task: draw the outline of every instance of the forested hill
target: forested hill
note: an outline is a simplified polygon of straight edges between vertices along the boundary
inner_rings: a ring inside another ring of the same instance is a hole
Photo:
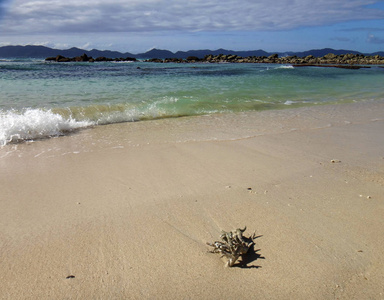
[[[211,50],[206,49],[200,50],[181,51],[173,52],[167,50],[153,49],[144,53],[133,54],[128,52],[124,53],[116,51],[104,50],[96,50],[98,49],[88,50],[80,49],[75,47],[68,49],[55,49],[43,46],[6,46],[0,47],[0,58],[43,58],[61,55],[67,57],[73,57],[85,54],[91,57],[106,57],[110,58],[131,57],[139,59],[158,58],[179,58],[184,59],[191,56],[202,58],[207,55],[217,55],[221,54],[226,55],[230,54],[244,57],[255,56],[269,56],[276,53],[280,56],[290,56],[305,57],[309,55],[312,55],[316,57],[321,57],[329,53],[332,53],[337,55],[346,54],[352,54],[377,55],[384,56],[384,51],[373,53],[363,53],[351,50],[337,50],[329,48],[310,50],[302,52],[267,52],[263,50],[235,51],[223,49]]]

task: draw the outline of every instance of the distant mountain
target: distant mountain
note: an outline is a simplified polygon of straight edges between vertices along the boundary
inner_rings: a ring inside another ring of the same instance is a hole
[[[4,47],[0,47],[0,57],[4,58],[8,58],[13,57],[13,58],[24,57],[37,57],[35,58],[50,56],[54,55],[55,54],[57,50],[42,46],[2,46]]]
[[[190,56],[195,56],[199,58],[204,58],[205,55],[217,55],[221,54],[226,55],[233,54],[244,57],[255,56],[268,56],[272,54],[267,52],[263,50],[241,51],[225,50],[226,49],[211,50],[205,49],[207,50],[195,50],[183,51],[179,51],[174,54],[174,57],[181,58],[185,59],[186,58]]]
[[[128,52],[124,53],[121,53],[117,51],[103,50],[103,51],[95,49],[93,49],[91,50],[86,52],[88,56],[95,57],[93,58],[102,57],[112,58],[129,57],[134,57],[135,55]],[[80,49],[78,49],[81,54],[75,55],[69,55],[66,57],[71,57],[78,56],[84,54],[84,50]]]
[[[166,50],[154,49],[152,49],[146,52],[135,55],[133,56],[136,58],[143,58],[147,59],[152,58],[171,58],[175,57],[175,54],[173,52]]]
[[[316,57],[322,57],[327,54],[332,53],[336,55],[347,54],[364,54],[362,53],[357,51],[349,50],[337,50],[330,48],[325,48],[323,49],[316,49],[302,52],[298,52],[289,54],[289,56],[295,55],[298,57],[305,57],[309,55],[312,55]]]
[[[370,54],[373,56],[377,55],[382,56],[384,56],[384,51],[379,51],[381,52],[377,52]]]
[[[162,59],[167,58],[180,58],[185,59],[190,56],[195,56],[199,58],[204,58],[205,55],[216,55],[221,54],[226,55],[231,54],[244,57],[255,56],[270,56],[276,52],[267,52],[263,50],[237,51],[223,49],[211,50],[200,50],[178,51],[176,53],[166,50],[156,49],[152,49],[144,53],[134,54],[128,52],[122,53],[117,51],[103,50],[99,50],[95,49],[91,50],[85,50],[74,47],[69,49],[62,50],[49,48],[44,46],[4,46],[0,48],[0,58],[41,58],[54,57],[58,55],[61,55],[65,57],[73,57],[80,56],[84,53],[93,58],[101,57],[114,58],[122,58],[131,57],[144,59],[154,58],[158,58]],[[351,50],[337,50],[329,48],[325,48],[323,49],[317,49],[301,52],[277,52],[281,56],[291,56],[304,57],[310,55],[317,57],[321,57],[329,53],[333,53],[337,55],[344,54],[364,54],[360,52]],[[366,55],[377,55],[384,56],[384,52],[376,52],[371,54],[363,53]]]
[[[107,50],[103,51],[94,49],[89,51],[81,49],[75,47],[68,49],[64,50],[54,49],[48,47],[42,46],[4,46],[0,48],[0,57],[5,58],[42,58],[53,57],[59,55],[66,57],[74,57],[79,56],[85,53],[89,56],[95,57],[100,57],[102,56],[110,58],[130,57],[134,57],[135,55],[128,53],[123,53],[116,51],[111,51]]]

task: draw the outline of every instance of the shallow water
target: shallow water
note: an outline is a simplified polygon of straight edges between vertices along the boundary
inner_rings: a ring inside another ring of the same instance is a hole
[[[382,87],[384,80],[384,69],[374,66],[367,69],[352,70],[332,68],[302,67],[296,68],[289,66],[257,64],[162,64],[138,62],[134,63],[117,63],[111,62],[89,63],[49,63],[39,60],[0,60],[0,145],[18,141],[62,135],[79,128],[113,123],[207,114],[289,108],[311,105],[379,100],[384,98],[384,91]]]

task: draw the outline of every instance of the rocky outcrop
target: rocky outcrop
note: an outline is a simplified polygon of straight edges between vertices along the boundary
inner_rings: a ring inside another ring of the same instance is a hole
[[[279,57],[278,54],[273,54],[269,56],[255,56],[243,57],[236,55],[225,55],[221,54],[217,55],[207,55],[202,59],[195,56],[190,56],[185,59],[177,58],[165,58],[167,59],[153,58],[145,60],[143,62],[170,63],[194,63],[198,62],[209,63],[261,63],[284,64],[288,64],[298,66],[341,66],[374,65],[384,65],[384,57],[379,55],[371,56],[366,56],[362,54],[347,54],[337,55],[330,53],[321,57],[317,57],[310,55],[303,57],[291,56]],[[136,61],[136,59],[131,57],[123,58],[117,58],[113,59],[104,57],[92,58],[85,54],[72,58],[64,57],[60,55],[53,57],[46,58],[46,61],[67,62],[79,62],[122,61]]]
[[[44,60],[46,61],[65,62],[100,62],[104,61],[108,62],[112,61],[119,62],[136,61],[136,58],[129,57],[125,58],[114,58],[114,59],[103,57],[99,57],[95,59],[91,57],[89,57],[84,53],[83,55],[71,58],[66,57],[59,55],[55,57],[49,57]]]
[[[274,54],[267,57],[263,56],[255,57],[257,56],[245,57],[245,58],[235,55],[215,55],[217,56],[209,55],[205,56],[202,61],[213,63],[260,63],[292,64],[293,65],[377,65],[384,64],[384,57],[378,55],[374,56],[366,56],[357,54],[353,54],[337,55],[331,53],[321,57],[315,57],[311,55],[304,57],[290,56],[282,57],[278,57],[278,54]]]

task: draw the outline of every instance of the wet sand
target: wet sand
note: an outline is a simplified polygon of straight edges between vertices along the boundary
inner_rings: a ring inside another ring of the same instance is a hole
[[[0,222],[0,299],[232,299],[236,298],[263,299],[384,299],[384,192],[384,102],[373,103],[351,104],[235,114],[193,117],[101,126],[63,137],[15,145],[8,145],[0,150],[1,217]],[[247,225],[246,236],[256,232],[255,245],[243,260],[231,268],[225,268],[223,259],[217,254],[209,253],[206,243],[218,240],[221,230],[227,231]]]

